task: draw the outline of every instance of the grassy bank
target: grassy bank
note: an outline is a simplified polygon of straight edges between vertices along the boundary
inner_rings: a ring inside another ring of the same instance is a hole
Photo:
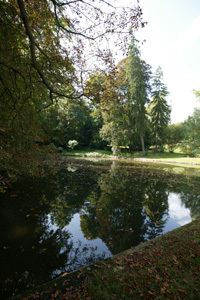
[[[105,261],[69,274],[64,274],[62,277],[40,287],[29,293],[16,297],[16,299],[100,299],[162,299],[200,299],[200,219],[172,231],[160,237],[131,249]]]
[[[127,152],[123,151],[120,155],[121,158],[128,159],[137,159],[135,160],[141,159],[150,160],[156,162],[168,163],[185,164],[191,164],[196,165],[194,164],[200,165],[200,158],[187,157],[185,154],[179,151],[173,153],[165,152],[159,152],[155,153],[154,151],[150,150],[149,150],[144,158],[141,151],[133,152]],[[89,157],[109,158],[113,158],[112,151],[100,150],[94,150],[86,148],[87,149],[81,149],[65,151],[61,154],[64,156]]]
[[[94,149],[84,148],[85,149],[81,149],[67,150],[69,151],[65,150],[66,151],[62,152],[62,155],[67,156],[73,156],[90,157],[108,157],[112,156],[112,152],[107,150],[98,150]]]

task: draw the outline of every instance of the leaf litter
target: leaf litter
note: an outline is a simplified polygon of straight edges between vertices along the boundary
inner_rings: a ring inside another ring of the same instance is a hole
[[[92,299],[154,299],[200,299],[200,218],[180,228],[174,230],[141,246],[131,249],[114,257],[72,273],[65,274],[59,279],[41,287],[26,296],[21,295],[14,298],[27,300],[38,299],[53,299],[57,300],[74,299],[83,299],[87,300]]]

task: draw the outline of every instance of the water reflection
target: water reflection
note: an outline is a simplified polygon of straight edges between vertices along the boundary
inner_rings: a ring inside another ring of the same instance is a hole
[[[9,296],[12,290],[16,293],[54,277],[54,270],[63,268],[63,264],[68,258],[68,253],[72,247],[72,243],[68,242],[70,234],[68,232],[64,232],[59,228],[55,231],[50,230],[47,217],[50,208],[47,199],[50,197],[49,190],[43,190],[41,194],[37,185],[33,187],[30,185],[28,190],[19,192],[14,188],[5,195],[1,202],[0,218],[1,226],[1,249],[0,255],[2,260],[1,267],[1,282],[2,292],[5,297]],[[62,247],[65,247],[65,251],[61,253]],[[22,185],[22,189],[28,186]]]
[[[147,227],[145,223],[145,214],[142,203],[145,193],[141,185],[143,173],[142,170],[136,175],[135,169],[129,170],[126,168],[119,166],[117,167],[115,161],[115,166],[111,166],[110,172],[103,174],[99,177],[99,184],[101,192],[96,209],[96,214],[99,225],[99,235],[107,245],[110,251],[115,254],[136,245],[145,240],[145,234],[147,230]]]
[[[112,255],[112,254],[107,247],[103,241],[99,238],[97,236],[91,239],[91,237],[86,236],[84,231],[83,230],[83,226],[82,215],[78,214],[75,214],[72,220],[69,225],[65,227],[65,230],[69,231],[71,234],[74,249],[70,252],[70,256],[71,258],[70,263],[66,269],[68,271],[72,271],[81,267],[85,265],[88,265],[97,261],[102,260]],[[74,253],[76,253],[75,257]]]
[[[200,194],[199,177],[180,174],[175,174],[140,164],[126,164],[116,161],[112,163],[101,163],[77,161],[68,161],[54,176],[38,180],[28,180],[16,183],[11,189],[1,196],[0,208],[1,236],[1,246],[0,253],[2,260],[0,276],[1,294],[1,299],[5,299],[11,295],[19,293],[31,287],[54,278],[64,272],[74,270],[120,252],[144,241],[155,237],[186,223],[200,215]]]
[[[167,188],[166,190],[166,185],[163,181],[158,178],[154,179],[151,184],[146,185],[145,192],[146,192],[145,197],[143,203],[147,217],[147,223],[148,227],[147,234],[147,239],[151,239],[156,237],[162,233],[166,223],[169,217],[169,207],[168,202],[169,192]]]
[[[169,204],[169,214],[171,222],[173,220],[177,222],[177,227],[178,225],[182,226],[190,222],[191,220],[190,213],[190,209],[186,208],[182,201],[181,200],[180,195],[174,193],[170,193],[168,200]]]

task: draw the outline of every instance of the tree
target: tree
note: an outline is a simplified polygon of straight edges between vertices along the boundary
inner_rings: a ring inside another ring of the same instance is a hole
[[[38,151],[38,144],[43,139],[43,135],[41,127],[41,112],[49,107],[53,102],[64,94],[70,96],[73,92],[73,88],[72,83],[75,77],[74,70],[72,63],[66,52],[61,46],[49,2],[47,1],[38,2],[33,0],[26,3],[22,0],[16,1],[0,1],[0,24],[1,28],[0,39],[0,49],[1,53],[0,64],[0,93],[1,97],[0,106],[0,127],[1,169],[5,169],[8,174],[17,173],[28,170],[33,171],[34,164],[37,164],[37,160],[32,159]]]
[[[83,99],[76,103],[73,101],[61,101],[57,104],[51,106],[45,113],[43,124],[43,128],[45,135],[46,143],[49,144],[53,143],[55,146],[67,148],[69,140],[77,140],[79,146],[89,146],[92,136],[92,128],[91,130],[92,122],[92,118],[90,115],[91,111],[90,109]]]
[[[170,120],[170,115],[171,111],[170,107],[167,103],[167,102],[166,98],[169,93],[167,90],[166,86],[162,82],[163,77],[163,73],[161,67],[158,67],[155,74],[153,78],[153,82],[152,86],[153,88],[152,95],[152,99],[150,103],[150,111],[152,130],[155,137],[156,145],[156,150],[157,152],[158,142],[161,141],[162,135]]]
[[[199,156],[200,154],[200,110],[199,108],[195,108],[193,114],[190,116],[188,118],[183,124],[184,132],[184,142],[182,145],[182,147],[186,153],[187,154],[191,156]],[[200,100],[200,90],[194,90],[194,92],[196,96],[198,101]]]
[[[129,82],[126,77],[127,57],[118,63],[113,71],[107,74],[97,73],[91,75],[86,85],[87,96],[91,99],[92,104],[99,108],[101,112],[103,120],[103,124],[100,133],[101,137],[110,144],[114,155],[119,155],[120,151],[120,146],[128,146],[135,149],[138,149],[138,141],[140,138],[140,133],[138,123],[138,106],[137,101],[133,102],[130,96],[130,89]],[[139,59],[141,73],[140,78],[142,75],[148,90],[150,86],[148,84],[150,76],[150,66],[143,61]],[[146,108],[144,104],[144,115],[143,130],[145,130],[146,116]],[[138,70],[135,70],[134,76],[139,76]],[[137,88],[138,92],[142,87],[138,84]]]
[[[119,9],[113,6],[111,2],[88,0],[90,1],[74,0],[70,1],[62,0],[27,1],[21,0],[0,1],[0,49],[1,53],[0,64],[0,90],[1,100],[0,107],[1,163],[3,168],[10,172],[9,168],[18,159],[14,167],[15,169],[25,163],[28,158],[32,159],[36,146],[43,138],[43,133],[41,129],[41,112],[61,99],[69,99],[78,100],[83,93],[82,89],[89,64],[88,60],[91,56],[93,60],[92,64],[95,68],[94,60],[100,65],[100,59],[104,68],[112,68],[111,50],[105,46],[106,37],[114,37],[117,44],[126,51],[125,46],[129,34],[142,23],[140,7]],[[117,43],[117,40],[122,38],[121,43]]]
[[[198,100],[199,102],[200,100],[200,90],[194,90],[194,92]]]
[[[91,106],[97,108],[99,107],[102,100],[102,96],[104,89],[104,83],[106,79],[106,74],[100,73],[101,72],[98,72],[90,74],[89,78],[86,83],[85,88],[85,95],[90,101]]]
[[[178,123],[169,125],[168,126],[165,131],[165,141],[167,144],[170,152],[173,153],[175,148],[184,140],[184,128],[183,123]]]
[[[188,118],[184,123],[185,142],[183,145],[183,147],[187,154],[191,156],[199,156],[200,154],[200,110],[200,109],[195,108],[197,109],[194,109],[193,115],[188,117]]]
[[[121,96],[116,76],[117,76],[115,72],[108,74],[104,83],[104,90],[101,99],[100,107],[103,119],[103,125],[100,131],[101,137],[105,140],[111,145],[111,149],[113,153],[113,155],[118,156],[120,153],[120,146],[124,144],[124,129],[125,117],[124,112],[125,114],[123,103],[121,100]]]
[[[129,89],[129,106],[132,112],[134,112],[134,117],[135,125],[139,133],[143,155],[144,157],[145,155],[144,130],[146,118],[146,105],[149,101],[148,97],[148,93],[150,90],[150,84],[149,84],[151,72],[150,69],[151,67],[145,62],[141,60],[140,56],[140,52],[136,45],[135,39],[133,39],[127,60],[126,69],[126,78],[128,83]]]
[[[114,155],[119,155],[120,151],[120,146],[124,144],[125,139],[125,126],[126,122],[125,109],[124,103],[125,93],[123,84],[124,78],[123,70],[120,69],[120,64],[118,64],[113,71],[106,74],[100,73],[96,73],[92,74],[86,84],[86,94],[91,101],[93,107],[96,107],[96,109],[101,115],[103,123],[101,123],[102,127],[100,130],[100,135],[102,139],[106,141],[111,145],[112,149]]]
[[[107,143],[105,140],[104,141],[100,135],[100,129],[102,128],[103,124],[103,119],[102,114],[100,108],[97,108],[93,110],[90,115],[91,117],[91,123],[92,129],[91,127],[92,133],[92,137],[90,143],[90,147],[97,149],[106,149],[107,147]]]

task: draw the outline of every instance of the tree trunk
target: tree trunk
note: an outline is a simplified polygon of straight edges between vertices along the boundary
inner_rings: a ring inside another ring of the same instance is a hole
[[[118,146],[116,145],[111,144],[112,146],[111,151],[112,151],[114,156],[119,156],[120,154],[120,150]]]
[[[156,146],[155,150],[157,153],[158,147],[158,134],[156,132]]]
[[[140,127],[140,137],[142,149],[142,153],[144,157],[145,155],[145,150],[144,139],[142,127]]]

